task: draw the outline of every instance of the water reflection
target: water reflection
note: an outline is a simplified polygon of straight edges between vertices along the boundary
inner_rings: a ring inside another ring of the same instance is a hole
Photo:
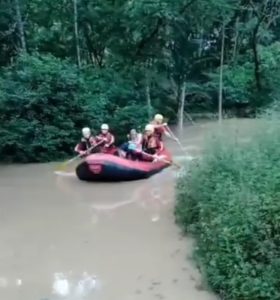
[[[56,295],[64,297],[69,295],[70,293],[70,284],[66,277],[63,273],[55,273],[54,275],[54,279],[52,292],[55,296]]]
[[[7,278],[1,277],[0,278],[0,288],[6,288],[8,286],[8,282]]]
[[[75,201],[77,205],[89,207],[91,224],[96,224],[100,222],[102,218],[112,218],[119,211],[130,205],[134,206],[135,209],[140,208],[146,212],[151,222],[158,222],[160,219],[160,215],[163,207],[167,205],[174,200],[173,193],[174,187],[174,180],[177,176],[178,172],[171,168],[170,168],[154,176],[147,180],[113,184],[115,183],[86,183],[78,181],[75,177],[69,178],[71,177],[57,176],[56,178],[56,182],[58,189]],[[90,188],[93,196],[91,201],[88,196]],[[77,189],[77,185],[79,185],[79,189]],[[111,196],[115,193],[115,197]]]
[[[68,300],[83,300],[92,299],[92,295],[99,291],[101,287],[100,281],[98,279],[96,275],[91,275],[84,271],[80,276],[75,276],[71,271],[67,273],[60,272],[54,273],[51,285],[49,287],[49,294],[40,299],[57,300],[61,299]],[[0,277],[0,289],[11,289],[24,287],[23,280],[18,278],[14,280],[4,277]]]
[[[54,274],[52,290],[52,295],[56,297],[56,298],[60,298],[72,300],[78,300],[87,299],[96,291],[97,285],[97,277],[94,275],[90,275],[85,271],[79,279],[71,277],[71,272],[68,276],[64,273],[56,273]]]
[[[22,284],[22,279],[9,280],[5,277],[0,277],[0,289],[4,288],[15,287],[20,287]]]

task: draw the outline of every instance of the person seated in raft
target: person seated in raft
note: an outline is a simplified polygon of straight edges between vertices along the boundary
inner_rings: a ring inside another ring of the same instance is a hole
[[[102,153],[109,154],[118,155],[118,153],[117,149],[114,144],[115,143],[115,139],[114,135],[109,132],[109,128],[108,124],[102,124],[101,127],[101,132],[100,134],[96,136],[96,143],[99,144],[100,144],[100,152]]]
[[[142,160],[149,161],[157,161],[158,158],[164,149],[162,141],[161,141],[155,133],[153,124],[147,124],[145,128],[145,133],[142,142],[142,150],[143,148],[142,155]]]
[[[161,140],[162,140],[162,136],[164,135],[174,140],[176,140],[176,138],[171,135],[168,129],[168,125],[167,123],[163,123],[164,117],[163,119],[163,115],[159,114],[156,114],[154,117],[153,121],[151,121],[151,123],[154,127],[154,131],[156,136]]]
[[[139,159],[141,157],[142,145],[142,134],[137,132],[136,129],[131,129],[130,133],[127,136],[129,141],[121,145],[120,150],[122,151],[121,156],[122,156],[128,159],[135,160]]]
[[[90,128],[86,127],[82,129],[82,136],[81,140],[75,147],[74,151],[80,155],[80,156],[84,156],[91,153],[95,152],[94,146],[95,148],[96,144],[96,141],[94,137],[92,136]]]

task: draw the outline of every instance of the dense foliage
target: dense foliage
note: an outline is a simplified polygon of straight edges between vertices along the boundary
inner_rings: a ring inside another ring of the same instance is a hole
[[[24,101],[18,101],[18,107],[31,99],[29,93],[39,101],[42,87],[33,89],[32,84],[27,82],[31,66],[40,74],[48,69],[46,81],[49,98],[64,100],[65,109],[72,106],[71,100],[75,98],[73,105],[88,106],[87,113],[94,124],[102,120],[112,123],[114,130],[122,135],[131,126],[137,126],[147,122],[153,111],[160,111],[172,121],[179,120],[181,125],[185,112],[217,112],[218,95],[222,96],[224,109],[235,114],[253,115],[257,109],[278,99],[278,84],[280,75],[279,24],[280,1],[238,0],[118,0],[74,0],[70,1],[38,0],[0,0],[0,80],[3,87],[0,107],[6,107],[0,114],[3,115],[8,107],[13,107],[16,96],[9,96],[11,91],[16,94],[20,93]],[[66,84],[73,79],[76,73],[77,84],[71,83],[70,95],[61,93],[56,87],[57,78],[66,78]],[[12,120],[8,120],[2,139],[4,144],[14,136],[14,128],[9,125]],[[70,123],[76,124],[71,135],[73,139],[79,126],[71,109],[66,114]],[[49,150],[51,159],[62,151],[53,145]],[[23,152],[16,159],[29,161],[31,157]],[[44,126],[57,126],[48,121],[46,115]],[[2,149],[1,160],[6,159],[7,151]],[[13,80],[9,80],[9,70],[14,70]],[[51,71],[53,67],[50,60],[55,60],[56,72]],[[139,112],[132,123],[131,112]],[[37,142],[31,138],[22,140],[32,144]],[[28,143],[23,145],[27,152],[31,153]],[[85,108],[79,107],[77,111],[77,115]],[[57,108],[53,103],[53,109],[60,109],[60,101]],[[84,116],[84,123],[88,123],[88,117]],[[119,124],[126,125],[128,128],[120,128]],[[47,158],[47,151],[40,159]],[[69,139],[64,146],[70,145]],[[1,145],[6,148],[10,145]]]
[[[105,121],[111,121],[112,130],[122,128],[118,132],[121,138],[125,137],[126,132],[135,125],[142,126],[147,118],[147,109],[126,99],[124,93],[121,99],[114,90],[115,86],[108,87],[108,81],[101,73],[94,77],[80,72],[76,66],[60,60],[51,56],[26,56],[19,57],[17,64],[4,68],[0,81],[0,121],[2,125],[0,129],[0,156],[2,160],[25,161],[46,161],[62,157],[73,152],[74,145],[80,138],[80,131],[82,127],[89,126],[97,132],[101,123]],[[110,92],[112,98],[117,98],[114,102],[116,107],[112,107],[105,97]],[[108,113],[111,109],[114,114],[114,119],[110,120]],[[121,109],[121,101],[126,102],[126,107]],[[90,81],[96,82],[93,86]]]
[[[279,218],[280,208],[279,197],[280,193],[279,160],[280,150],[279,121],[270,121],[270,122],[259,125],[259,133],[246,143],[241,143],[237,134],[216,137],[209,145],[202,160],[193,164],[188,174],[181,178],[178,184],[176,215],[177,221],[186,232],[193,233],[197,238],[197,244],[196,257],[212,288],[221,295],[223,299],[233,300],[256,299],[267,299],[276,300],[280,298],[280,284],[279,280],[280,262],[280,250],[279,246],[280,236],[280,225]]]
[[[91,105],[90,109],[86,101],[88,96],[93,98],[93,94],[88,94],[83,78],[75,66],[66,63],[62,63],[58,60],[51,57],[47,57],[41,58],[34,56],[32,57],[23,57],[19,60],[17,65],[5,69],[0,80],[0,119],[2,125],[0,129],[0,154],[2,158],[11,159],[18,161],[42,161],[62,156],[71,151],[80,131],[80,128],[88,124],[94,125],[97,120],[91,118],[93,112],[98,117],[100,122],[102,118],[100,114],[101,107]]]

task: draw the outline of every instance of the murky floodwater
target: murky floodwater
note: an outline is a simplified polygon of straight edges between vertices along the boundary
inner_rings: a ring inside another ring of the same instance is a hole
[[[190,259],[192,251],[192,240],[181,237],[174,223],[173,209],[174,205],[174,188],[176,169],[170,168],[148,180],[126,183],[103,184],[81,182],[73,176],[55,176],[53,172],[57,164],[38,164],[40,165],[0,166],[0,300],[35,300],[60,299],[79,300],[86,299],[109,300],[149,300],[156,299],[179,300],[191,299],[198,300],[208,300],[216,298],[202,288],[200,275]],[[182,141],[189,154],[197,155],[205,136],[211,127],[206,124],[185,129]],[[169,146],[177,156],[182,155],[181,151],[172,141]],[[82,278],[90,279],[86,285]]]

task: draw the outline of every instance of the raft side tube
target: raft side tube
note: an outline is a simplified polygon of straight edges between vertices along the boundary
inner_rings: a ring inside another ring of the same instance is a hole
[[[87,157],[82,163],[80,163],[76,169],[76,175],[80,180],[89,181],[128,181],[144,179],[148,178],[153,175],[159,172],[170,165],[170,164],[160,161],[153,163],[154,162],[138,161],[133,161],[123,158],[107,154],[92,154]],[[171,162],[171,156],[166,155]]]
[[[111,182],[140,180],[141,179],[146,179],[152,175],[148,173],[140,170],[133,169],[129,169],[125,167],[113,165],[114,164],[107,164],[101,166],[102,170],[95,174],[97,168],[100,168],[100,165],[94,164],[90,165],[86,162],[82,162],[76,169],[76,173],[79,179],[85,181],[106,181]]]

